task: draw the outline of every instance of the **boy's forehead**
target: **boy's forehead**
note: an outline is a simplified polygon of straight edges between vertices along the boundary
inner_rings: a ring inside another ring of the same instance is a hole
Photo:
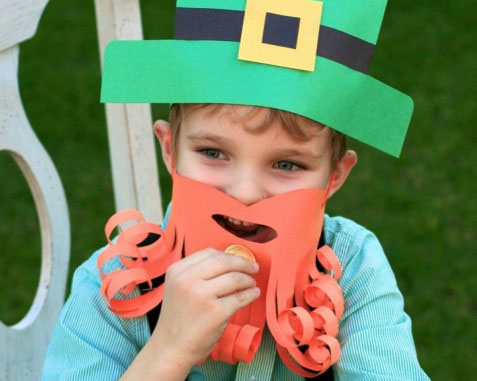
[[[253,106],[221,105],[223,107],[217,108],[209,106],[194,110],[189,114],[187,120],[184,120],[184,133],[180,135],[190,142],[213,142],[224,146],[232,144],[260,145],[263,149],[270,151],[272,145],[274,151],[282,151],[290,156],[303,156],[305,150],[311,158],[317,159],[330,150],[330,139],[325,129],[317,132],[317,128],[309,123],[303,125],[302,129],[309,129],[310,133],[306,131],[307,139],[295,139],[278,120],[272,121],[265,124],[271,109],[261,107],[257,108]]]
[[[223,118],[230,119],[234,121],[237,119],[241,119],[245,117],[250,117],[260,115],[264,116],[270,113],[271,109],[265,107],[261,107],[248,105],[220,104],[205,104],[198,106],[189,106],[184,116],[199,115],[204,118],[217,120]]]
[[[220,104],[205,104],[200,107],[192,107],[188,109],[183,118],[206,126],[212,124],[222,124],[225,122],[228,124],[242,126],[250,132],[261,132],[265,130],[269,127],[277,127],[288,133],[290,129],[290,125],[294,125],[306,135],[310,138],[323,130],[324,126],[297,114],[290,113],[287,122],[277,116],[277,110],[266,107],[246,105]]]

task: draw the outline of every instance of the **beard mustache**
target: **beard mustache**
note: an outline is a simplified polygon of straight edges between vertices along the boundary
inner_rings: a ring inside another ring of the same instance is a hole
[[[110,245],[98,258],[98,267],[102,280],[101,293],[110,310],[121,317],[135,317],[144,315],[163,300],[164,284],[140,296],[131,296],[137,285],[146,282],[152,287],[152,280],[164,275],[169,265],[191,254],[209,247],[224,251],[229,245],[238,244],[252,251],[261,269],[254,277],[262,293],[258,299],[238,311],[231,317],[225,330],[209,356],[213,360],[234,364],[238,361],[251,362],[259,348],[266,323],[275,341],[278,353],[285,365],[300,376],[313,377],[324,372],[340,358],[340,346],[336,338],[338,331],[338,321],[342,316],[344,303],[342,293],[337,281],[342,273],[339,262],[330,248],[326,246],[317,249],[322,229],[325,205],[329,190],[319,188],[296,190],[261,200],[247,206],[215,188],[180,175],[173,170],[173,191],[170,217],[165,232],[157,225],[145,222],[142,214],[136,211],[120,211],[108,221],[105,232]],[[108,237],[116,226],[131,218],[141,222],[122,231],[114,244]],[[103,265],[116,256],[120,258],[125,268],[102,274]],[[151,234],[161,238],[148,245],[141,243]],[[325,269],[326,273],[319,271],[317,264]]]

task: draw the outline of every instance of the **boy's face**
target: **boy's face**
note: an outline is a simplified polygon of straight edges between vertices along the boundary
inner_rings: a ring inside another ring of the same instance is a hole
[[[332,152],[330,139],[327,133],[318,131],[314,125],[303,125],[304,129],[311,129],[310,138],[306,141],[298,141],[290,137],[280,125],[278,119],[262,132],[253,131],[253,127],[261,124],[266,116],[266,110],[260,109],[243,120],[239,118],[250,111],[249,106],[225,106],[218,112],[211,114],[207,108],[194,110],[186,114],[181,124],[177,145],[177,153],[174,159],[176,171],[181,175],[217,188],[246,205],[250,205],[262,199],[299,189],[317,188],[326,189],[331,175],[331,162]],[[170,172],[170,160],[171,150],[166,141],[168,125],[166,122],[156,122],[155,129],[161,143],[164,161]],[[331,193],[335,192],[344,180],[331,188]],[[348,170],[347,174],[356,161],[354,152],[354,160]],[[336,170],[340,170],[340,161]]]

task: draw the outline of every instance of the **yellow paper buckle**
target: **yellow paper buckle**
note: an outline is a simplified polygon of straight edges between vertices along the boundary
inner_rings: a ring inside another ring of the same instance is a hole
[[[323,2],[311,0],[248,0],[246,5],[238,58],[244,60],[291,68],[309,71],[314,71],[321,18]],[[285,16],[296,17],[300,19],[296,49],[263,43],[262,41],[267,13],[272,13]]]

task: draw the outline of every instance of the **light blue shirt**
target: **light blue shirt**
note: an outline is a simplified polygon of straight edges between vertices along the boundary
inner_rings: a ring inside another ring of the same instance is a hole
[[[403,309],[403,298],[397,286],[395,278],[381,246],[374,233],[343,217],[330,217],[325,215],[324,226],[324,242],[333,249],[341,263],[343,274],[339,282],[344,294],[345,308],[338,337],[342,351],[341,360],[333,367],[335,380],[344,381],[417,381],[429,379],[419,365],[411,331],[411,320]],[[101,299],[99,290],[101,282],[96,265],[99,250],[75,271],[71,293],[63,309],[51,339],[43,371],[43,381],[56,380],[116,380],[121,377],[151,336],[146,316],[130,319],[123,319],[110,312]],[[262,381],[276,380],[291,381],[303,379],[286,368],[276,353],[271,335],[266,331],[261,346],[252,363],[248,365],[243,363],[237,365],[208,361],[201,366],[192,368],[189,381],[210,380],[231,380],[242,381],[254,379]]]

